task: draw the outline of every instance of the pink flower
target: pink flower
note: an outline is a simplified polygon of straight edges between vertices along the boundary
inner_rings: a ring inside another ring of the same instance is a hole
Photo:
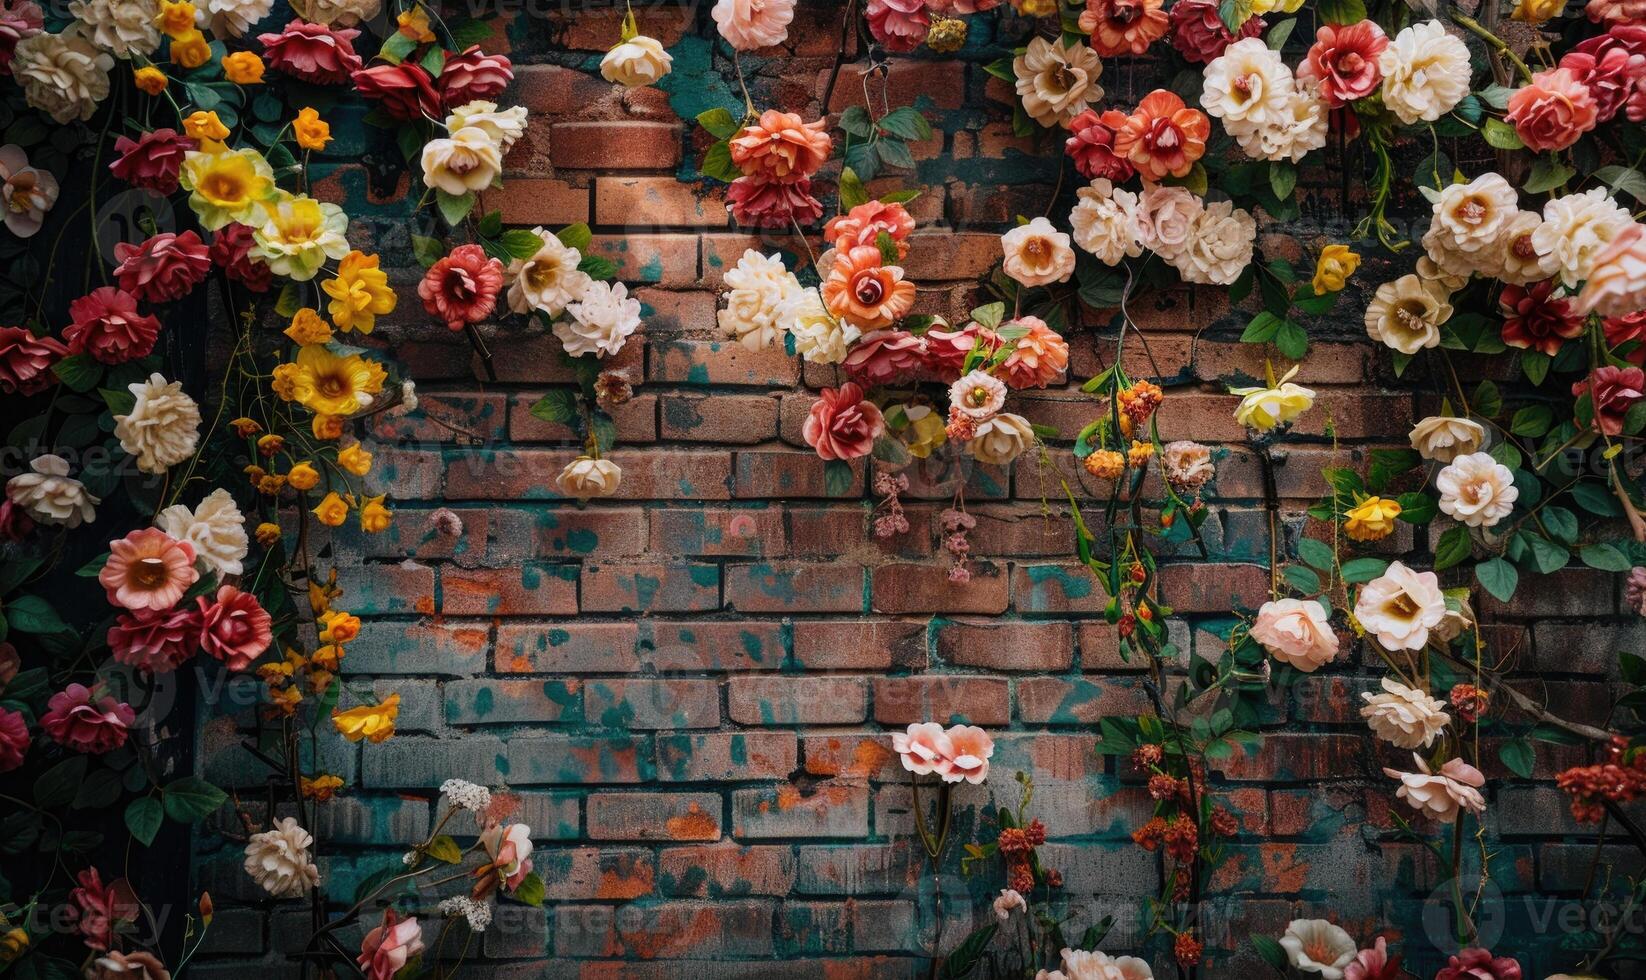
[[[114,149],[119,156],[108,165],[115,176],[133,186],[150,190],[161,195],[168,196],[178,191],[180,171],[186,152],[196,148],[195,141],[171,129],[164,128],[141,134],[135,141],[123,135],[116,138]]]
[[[75,683],[49,698],[47,711],[40,718],[41,727],[57,742],[74,751],[89,754],[103,754],[125,745],[129,727],[136,723],[136,714],[129,704],[116,701],[114,697],[97,693],[81,684]]]
[[[711,13],[720,33],[736,50],[751,51],[780,44],[787,39],[789,23],[793,20],[795,0],[717,0]]]
[[[1646,309],[1646,227],[1638,222],[1624,227],[1594,259],[1590,273],[1578,297],[1578,307],[1583,312],[1595,312],[1607,317],[1627,317]]]
[[[27,723],[21,713],[0,707],[0,773],[12,771],[23,765],[30,742]]]
[[[877,245],[880,233],[886,233],[897,246],[900,259],[906,256],[908,248],[907,242],[915,227],[915,221],[901,204],[873,200],[852,208],[849,212],[831,219],[824,227],[824,240],[833,247],[848,249],[862,245]]]
[[[1599,24],[1635,26],[1646,23],[1646,0],[1589,0],[1585,8],[1586,16],[1593,22]]]
[[[253,595],[229,584],[219,588],[214,601],[209,603],[204,595],[196,598],[199,609],[199,643],[204,652],[225,663],[230,670],[243,671],[269,648],[272,638],[272,619]]]
[[[1071,120],[1068,127],[1070,134],[1065,143],[1065,151],[1074,161],[1077,170],[1088,179],[1105,178],[1115,182],[1126,181],[1136,172],[1130,161],[1115,154],[1113,147],[1116,133],[1125,125],[1128,115],[1118,110],[1107,110],[1101,114],[1089,108]],[[1182,0],[1173,8],[1174,12],[1188,3],[1206,2],[1210,0]]]
[[[806,443],[815,449],[819,457],[826,460],[848,460],[866,456],[871,452],[874,442],[885,430],[884,420],[878,407],[864,398],[864,393],[858,385],[848,382],[838,389],[823,388],[810,410],[801,431]]]
[[[1646,365],[1646,309],[1632,313],[1605,318],[1602,323],[1607,346],[1624,359],[1637,365]],[[1635,342],[1635,346],[1628,351],[1619,353],[1616,349],[1628,342]]]
[[[1646,27],[1614,27],[1610,32],[1583,41],[1560,59],[1559,67],[1571,70],[1596,101],[1598,121],[1610,121],[1646,84]]]
[[[1168,11],[1171,24],[1171,42],[1184,58],[1192,63],[1205,64],[1221,56],[1228,45],[1241,38],[1259,36],[1265,23],[1256,15],[1251,16],[1242,24],[1238,35],[1232,34],[1222,20],[1216,0],[1179,0]]]
[[[139,244],[122,242],[114,245],[114,252],[119,264],[114,271],[122,289],[142,300],[153,303],[173,301],[184,297],[204,280],[211,267],[208,251],[196,232],[189,230],[179,234],[165,232],[154,235]]]
[[[393,907],[385,909],[381,924],[368,932],[364,938],[357,961],[369,980],[391,980],[408,962],[410,958],[424,951],[422,931],[415,917],[398,918]]]
[[[188,660],[199,649],[200,621],[195,608],[184,607],[165,611],[122,612],[108,631],[107,641],[115,661],[149,674],[172,672]]]
[[[728,190],[729,206],[735,221],[741,225],[765,228],[790,228],[793,224],[810,225],[822,216],[823,206],[811,193],[811,182],[808,177],[786,182],[745,175],[733,181]]]
[[[981,784],[986,779],[994,746],[992,739],[984,729],[974,726],[956,725],[947,730],[946,735],[952,748],[946,766],[940,766],[937,771],[945,782],[959,782],[963,780],[974,785]]]
[[[139,315],[135,298],[116,287],[104,286],[69,304],[71,322],[63,334],[70,354],[85,353],[103,364],[116,365],[147,356],[152,352],[160,330],[160,322],[152,315]]]
[[[15,647],[8,642],[0,641],[0,693],[15,679],[21,668],[21,661]]]
[[[450,330],[463,330],[466,324],[479,323],[492,313],[503,282],[504,270],[500,260],[487,257],[480,245],[466,244],[457,247],[429,268],[417,291],[428,313],[444,321]]]
[[[1437,774],[1432,772],[1421,755],[1413,753],[1415,772],[1404,772],[1390,768],[1384,768],[1384,774],[1401,782],[1395,795],[1420,812],[1446,824],[1455,823],[1463,809],[1476,814],[1483,813],[1486,803],[1479,789],[1486,783],[1483,774],[1460,758],[1454,758],[1445,763]],[[1473,975],[1465,973],[1454,976],[1469,977]]]
[[[87,946],[95,950],[107,950],[113,945],[115,928],[118,923],[136,921],[140,908],[137,900],[124,878],[104,887],[97,869],[87,868],[75,877],[79,885],[70,891],[70,914]]]
[[[931,19],[924,0],[869,0],[866,12],[872,36],[890,51],[898,54],[913,51],[925,40],[930,28]]]
[[[1587,378],[1572,385],[1572,394],[1581,398],[1589,394],[1593,407],[1593,427],[1598,431],[1614,436],[1621,434],[1625,416],[1629,408],[1646,394],[1646,373],[1639,367],[1623,368],[1607,365],[1593,370]]]
[[[11,74],[11,64],[18,41],[39,33],[43,30],[43,10],[31,0],[4,0],[0,5],[0,74]]]
[[[1401,957],[1397,955],[1392,957],[1388,954],[1386,940],[1382,937],[1378,937],[1373,948],[1360,950],[1352,961],[1343,968],[1343,980],[1397,980],[1407,975],[1400,968]]]
[[[1513,93],[1508,100],[1505,120],[1514,125],[1517,133],[1528,148],[1537,151],[1565,149],[1575,143],[1582,134],[1594,128],[1598,119],[1598,108],[1594,98],[1576,74],[1568,67],[1535,73],[1531,83]]]
[[[1436,974],[1435,980],[1522,980],[1522,969],[1516,961],[1507,957],[1493,957],[1489,951],[1478,948],[1468,948],[1449,958],[1448,964]]]
[[[873,388],[897,380],[906,380],[917,374],[925,364],[924,345],[921,338],[903,330],[893,329],[882,329],[863,335],[849,352],[843,364],[846,373],[854,381]]]
[[[1369,95],[1377,89],[1382,79],[1379,58],[1390,42],[1383,31],[1374,21],[1364,20],[1347,26],[1323,25],[1317,31],[1316,40],[1307,53],[1298,73],[1299,81],[1319,83],[1321,99],[1334,109]]]
[[[1284,598],[1265,602],[1260,608],[1250,630],[1250,636],[1266,649],[1271,656],[1305,673],[1312,672],[1336,658],[1338,651],[1338,640],[1320,603],[1310,600]]]
[[[334,28],[295,19],[279,32],[261,34],[258,39],[264,46],[264,58],[270,67],[300,80],[319,85],[337,85],[345,82],[362,67],[362,60],[352,47],[352,42],[361,32],[351,28]]]
[[[983,343],[991,349],[999,340],[994,334],[974,322],[957,331],[930,330],[925,334],[924,363],[925,369],[940,381],[951,383],[961,376],[966,358],[977,344]]]
[[[229,280],[241,282],[249,291],[261,293],[268,291],[272,282],[272,271],[267,264],[251,257],[250,250],[255,243],[253,230],[249,226],[232,221],[216,232],[208,253],[212,263],[222,270]]]
[[[442,101],[433,84],[433,80],[427,71],[415,63],[384,63],[355,71],[350,75],[358,92],[366,99],[379,102],[384,113],[394,119],[405,121],[417,121],[425,117],[438,118],[442,112]]]
[[[1625,581],[1625,604],[1638,615],[1646,616],[1646,567],[1636,566],[1631,569]]]
[[[1069,351],[1066,341],[1040,319],[1031,316],[1012,321],[1005,328],[1026,327],[1028,332],[1014,341],[1006,341],[1016,348],[1001,365],[1001,376],[1014,389],[1042,388],[1061,377],[1067,366]]]
[[[446,106],[455,107],[477,100],[489,100],[502,93],[514,77],[510,59],[502,54],[484,54],[478,45],[473,45],[462,52],[447,59],[439,77],[439,90]]]
[[[98,576],[111,604],[133,611],[165,611],[173,608],[199,577],[194,565],[195,551],[191,542],[176,539],[155,527],[134,530],[124,538],[110,542],[111,555]]]
[[[954,747],[942,726],[934,722],[910,723],[906,732],[892,734],[893,750],[899,754],[904,769],[915,775],[928,775],[938,771],[954,754]]]
[[[32,395],[45,390],[56,382],[50,368],[55,362],[68,354],[67,348],[60,342],[49,336],[37,337],[24,327],[0,327],[0,390],[10,394]]]
[[[943,14],[957,14],[964,15],[990,11],[1001,5],[1006,0],[928,0],[928,6],[934,13]]]
[[[1581,335],[1584,328],[1583,320],[1572,309],[1569,300],[1551,297],[1556,283],[1552,278],[1524,287],[1512,284],[1505,285],[1499,300],[1500,308],[1504,318],[1501,337],[1506,345],[1522,349],[1535,349],[1551,356],[1557,353],[1565,341]]]
[[[24,509],[8,498],[0,501],[0,540],[19,542],[32,531],[35,525],[33,520]]]
[[[480,834],[480,843],[488,855],[493,869],[502,879],[507,890],[513,892],[533,867],[530,856],[533,850],[529,827],[523,824],[512,824],[505,828],[494,823]]]

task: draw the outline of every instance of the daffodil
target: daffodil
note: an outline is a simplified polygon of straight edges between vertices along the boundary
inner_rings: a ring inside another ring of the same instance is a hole
[[[265,209],[266,218],[254,232],[255,244],[250,254],[263,260],[275,275],[285,276],[297,281],[312,280],[328,259],[340,259],[350,251],[347,236],[348,218],[339,206],[302,195],[280,197]]]
[[[386,273],[379,269],[379,257],[351,250],[340,262],[337,277],[322,284],[323,289],[332,299],[327,308],[333,322],[340,330],[370,333],[375,325],[375,318],[393,311],[397,301],[396,293],[388,286]]]
[[[233,222],[252,222],[260,204],[277,196],[272,168],[257,150],[249,148],[234,150],[219,148],[215,152],[193,151],[186,153],[180,177],[181,186],[190,192],[189,204],[205,229],[215,231]]]
[[[296,371],[292,379],[293,399],[317,414],[341,416],[352,414],[370,403],[381,389],[386,377],[384,369],[376,362],[356,354],[338,356],[322,345],[307,345],[300,349],[295,363]]]
[[[396,693],[391,694],[376,705],[364,705],[344,711],[334,711],[332,718],[336,730],[348,741],[357,742],[364,739],[373,743],[380,743],[393,736],[401,697]]]

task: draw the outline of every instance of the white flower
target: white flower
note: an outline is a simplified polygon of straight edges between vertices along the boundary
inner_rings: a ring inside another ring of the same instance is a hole
[[[1613,200],[1605,187],[1594,187],[1587,191],[1552,199],[1545,204],[1542,212],[1543,222],[1533,233],[1531,241],[1536,251],[1552,256],[1562,282],[1573,288],[1588,278],[1595,258],[1616,236],[1632,223],[1631,215]]]
[[[1413,749],[1430,746],[1450,721],[1444,703],[1427,694],[1385,677],[1380,681],[1384,694],[1366,692],[1361,695],[1366,704],[1359,712],[1376,736],[1400,748]]]
[[[241,37],[271,12],[274,0],[207,0],[203,8],[207,14],[210,31],[218,37]]]
[[[405,417],[415,411],[418,405],[415,383],[412,379],[404,379],[401,384],[400,391],[400,397],[397,403],[385,413],[390,417]]]
[[[1439,507],[1442,512],[1471,527],[1492,527],[1511,512],[1519,491],[1514,485],[1512,472],[1486,453],[1476,452],[1458,456],[1436,475],[1436,488],[1440,494]]]
[[[4,226],[18,238],[32,237],[42,227],[45,216],[54,206],[58,198],[60,189],[56,179],[50,172],[30,166],[26,151],[15,144],[0,145],[0,210],[4,215]]]
[[[285,817],[276,823],[271,830],[252,835],[245,849],[244,869],[267,892],[277,898],[302,897],[320,882],[320,875],[307,850],[313,843],[313,837],[300,826],[295,818]]]
[[[1231,201],[1218,201],[1205,206],[1190,227],[1187,246],[1170,260],[1185,281],[1193,283],[1224,285],[1232,284],[1251,262],[1256,232],[1256,222],[1246,210],[1234,208]]]
[[[1495,173],[1486,173],[1467,183],[1452,184],[1441,190],[1434,203],[1430,227],[1422,239],[1428,255],[1443,270],[1454,274],[1489,273],[1500,263],[1499,254],[1500,242],[1519,214],[1517,193],[1504,178]]]
[[[102,501],[87,491],[81,482],[68,476],[70,470],[68,462],[58,455],[44,454],[31,461],[30,466],[33,472],[14,476],[6,485],[6,497],[40,524],[60,525],[71,529],[95,519],[95,506]]]
[[[491,794],[486,787],[460,779],[451,779],[442,784],[440,791],[454,806],[470,812],[479,813],[488,809],[491,803]]]
[[[1022,911],[1027,909],[1027,904],[1023,896],[1016,891],[1009,888],[1003,888],[993,903],[993,910],[999,921],[1004,922],[1008,921],[1013,911]]]
[[[1138,198],[1135,193],[1114,187],[1109,179],[1099,178],[1077,192],[1078,201],[1070,215],[1074,243],[1108,266],[1118,265],[1125,257],[1138,257],[1142,251],[1141,235],[1137,219]]]
[[[611,284],[591,279],[576,300],[565,308],[571,318],[555,320],[553,332],[563,343],[567,353],[574,357],[592,353],[610,356],[619,353],[626,339],[640,327],[640,301],[628,297],[626,287],[621,283]]]
[[[1290,379],[1296,375],[1298,367],[1294,366],[1275,384],[1271,375],[1269,387],[1257,386],[1231,389],[1230,393],[1242,398],[1233,415],[1237,422],[1258,432],[1266,432],[1279,425],[1291,422],[1312,406],[1315,396],[1314,390],[1293,383]]]
[[[38,33],[17,42],[11,71],[22,87],[28,104],[48,114],[58,123],[89,119],[99,103],[109,95],[109,74],[114,62],[111,56],[97,47],[74,26],[59,34]]]
[[[1618,233],[1607,248],[1597,255],[1592,264],[1590,274],[1579,296],[1578,309],[1584,312],[1593,312],[1607,317],[1624,316],[1646,309],[1646,226],[1635,222]]]
[[[1432,773],[1421,756],[1414,752],[1414,763],[1418,772],[1403,772],[1389,768],[1383,769],[1386,775],[1401,781],[1397,796],[1419,811],[1443,823],[1455,823],[1462,808],[1477,814],[1485,809],[1485,799],[1479,791],[1485,781],[1483,774],[1460,758],[1449,759],[1438,773]]]
[[[431,140],[424,145],[421,156],[424,183],[454,196],[489,188],[502,172],[502,148],[489,131],[479,126],[469,126],[451,132],[450,137]]]
[[[1067,281],[1073,273],[1077,259],[1070,245],[1070,235],[1057,230],[1046,217],[1037,217],[1026,224],[1020,225],[1001,236],[1004,259],[1003,267],[1007,275],[1024,286],[1032,287]]]
[[[511,260],[507,270],[509,308],[523,315],[537,309],[551,317],[557,316],[587,289],[592,280],[578,268],[583,259],[578,250],[565,244],[554,234],[539,226],[532,231],[543,243],[531,258]]]
[[[1357,945],[1345,930],[1323,919],[1297,920],[1291,921],[1279,942],[1286,952],[1293,967],[1307,973],[1318,973],[1325,980],[1342,980],[1344,974],[1343,968],[1353,961],[1358,951]]]
[[[457,895],[440,902],[438,908],[442,915],[448,917],[462,917],[466,919],[471,930],[482,933],[490,924],[492,919],[492,910],[489,904],[477,901],[465,895]]]
[[[1414,571],[1397,561],[1391,563],[1383,575],[1366,584],[1361,590],[1354,609],[1355,618],[1371,637],[1388,650],[1420,651],[1427,643],[1430,631],[1440,623],[1446,612],[1446,605],[1435,573]]]
[[[138,470],[147,473],[163,473],[172,466],[190,457],[196,449],[201,415],[197,404],[182,388],[182,382],[168,382],[156,372],[145,382],[134,382],[127,387],[136,399],[129,413],[115,416],[114,432],[123,450],[135,457]]]
[[[190,542],[198,556],[220,575],[240,575],[243,571],[243,561],[248,551],[248,537],[245,527],[245,518],[227,489],[219,488],[206,496],[193,511],[183,504],[172,505],[162,510],[156,517],[155,525],[174,538]]]
[[[1181,493],[1193,492],[1205,485],[1215,474],[1215,467],[1212,461],[1210,447],[1188,440],[1179,440],[1165,445],[1161,459],[1163,472],[1171,486]]]
[[[1534,235],[1543,222],[1541,213],[1521,210],[1506,225],[1495,249],[1494,262],[1483,273],[1512,284],[1525,285],[1548,278],[1557,271],[1557,261],[1554,254],[1538,250]]]
[[[340,25],[347,27],[376,17],[381,8],[381,0],[299,0],[292,4],[294,10],[302,19],[330,26]]]
[[[1205,68],[1201,104],[1207,113],[1222,120],[1225,130],[1236,136],[1283,117],[1295,90],[1295,79],[1278,52],[1269,48],[1261,38],[1248,37],[1229,45],[1221,56],[1208,63]]]
[[[501,152],[506,153],[525,131],[528,112],[524,106],[516,106],[500,111],[497,104],[489,101],[475,100],[451,110],[445,121],[446,130],[453,133],[466,128],[479,128],[486,132],[498,146]]]
[[[1451,272],[1441,268],[1432,258],[1426,254],[1418,257],[1414,267],[1415,274],[1426,281],[1435,283],[1448,294],[1458,291],[1468,284],[1470,273],[1466,272],[1461,273]]]
[[[1329,107],[1318,97],[1317,88],[1298,86],[1287,96],[1282,104],[1267,114],[1265,121],[1252,128],[1237,132],[1236,137],[1246,154],[1256,159],[1299,162],[1310,152],[1326,146]]]
[[[1486,433],[1482,425],[1469,419],[1451,416],[1430,416],[1419,421],[1412,429],[1409,438],[1412,446],[1423,458],[1449,464],[1457,455],[1473,453],[1483,444]]]
[[[976,421],[980,422],[994,416],[1004,405],[1007,395],[1007,387],[1002,381],[982,371],[973,370],[953,383],[948,394],[951,408]]]
[[[1136,215],[1140,240],[1145,247],[1169,262],[1188,247],[1190,231],[1204,207],[1202,200],[1186,188],[1179,186],[1147,185],[1140,199]]]
[[[1440,21],[1432,20],[1410,26],[1399,32],[1380,56],[1379,63],[1383,75],[1382,94],[1385,103],[1403,123],[1432,122],[1453,109],[1468,92],[1471,72],[1469,50],[1462,41],[1448,33]]]
[[[1450,319],[1453,309],[1443,285],[1409,273],[1394,281],[1381,284],[1365,314],[1365,327],[1370,337],[1399,352],[1410,355],[1420,350],[1437,346],[1440,341],[1440,325]]]
[[[254,231],[255,244],[250,253],[265,263],[275,275],[288,277],[300,281],[309,281],[315,277],[328,259],[337,260],[347,255],[351,247],[347,238],[348,217],[338,205],[301,195],[287,195],[271,206],[264,205],[266,221]]]
[[[1004,465],[1013,461],[1033,443],[1035,437],[1032,426],[1027,420],[1013,413],[998,413],[977,426],[973,437],[967,445],[968,450],[974,458],[985,464]]]
[[[161,34],[156,22],[157,6],[152,0],[74,0],[68,6],[69,11],[83,25],[81,29],[93,44],[123,60],[135,54],[146,56],[152,54],[159,45]]]
[[[785,303],[802,291],[799,282],[784,264],[780,254],[764,255],[752,248],[743,253],[735,267],[725,272],[724,281],[730,289],[726,296],[726,307],[719,311],[718,320],[721,330],[739,341],[750,350],[760,350],[776,343],[785,325],[783,318]]]
[[[1061,972],[1067,980],[1153,980],[1152,970],[1146,962],[1134,957],[1112,957],[1100,951],[1083,951],[1066,948],[1061,951]]]
[[[600,63],[601,74],[607,81],[630,88],[653,85],[671,71],[672,57],[656,39],[641,34],[610,48]]]
[[[1024,53],[1014,58],[1015,89],[1027,114],[1044,127],[1064,126],[1077,115],[1102,99],[1105,91],[1098,82],[1103,70],[1102,61],[1093,49],[1079,41],[1069,44],[1037,36],[1031,39]]]
[[[846,320],[836,318],[829,313],[816,289],[808,287],[789,297],[780,314],[780,326],[787,329],[794,339],[796,351],[807,361],[814,363],[837,364],[842,362],[861,335],[861,329]]]
[[[564,467],[556,479],[556,487],[566,496],[586,499],[611,496],[619,489],[621,481],[621,469],[609,459],[596,459],[589,456],[579,456]]]

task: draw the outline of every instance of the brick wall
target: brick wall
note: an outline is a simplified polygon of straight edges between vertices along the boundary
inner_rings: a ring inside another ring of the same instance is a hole
[[[355,787],[322,810],[326,883],[335,899],[429,831],[435,786],[453,776],[508,786],[521,795],[550,899],[542,911],[512,906],[476,950],[475,977],[907,976],[930,934],[930,888],[913,835],[909,792],[886,733],[916,720],[968,720],[998,733],[992,779],[958,791],[957,840],[989,827],[994,803],[1015,800],[1014,769],[1030,772],[1077,922],[1116,915],[1115,950],[1135,941],[1144,901],[1159,889],[1157,861],[1127,839],[1150,811],[1141,785],[1095,751],[1097,718],[1146,710],[1139,674],[1098,617],[1106,596],[1075,562],[1056,473],[1028,456],[1010,471],[915,472],[908,535],[878,543],[868,532],[870,466],[858,461],[846,492],[829,494],[822,465],[798,436],[810,392],[833,377],[780,351],[752,353],[714,334],[719,274],[759,240],[728,226],[720,188],[694,181],[699,142],[683,119],[736,97],[691,10],[644,9],[640,26],[675,51],[675,70],[662,89],[624,93],[600,81],[592,66],[617,34],[618,13],[512,19],[507,30],[532,128],[511,155],[504,189],[485,196],[511,225],[591,223],[597,252],[614,260],[646,306],[645,329],[616,359],[644,382],[618,414],[620,498],[583,506],[556,498],[552,478],[576,450],[567,431],[528,414],[546,387],[570,382],[552,336],[516,325],[488,330],[500,381],[485,383],[464,339],[427,320],[409,287],[396,314],[371,337],[418,380],[422,410],[371,430],[381,483],[400,503],[391,533],[335,541],[347,606],[370,620],[345,665],[349,684],[402,692],[401,735],[363,751],[331,741],[326,765]],[[1213,787],[1244,829],[1212,887],[1211,939],[1238,948],[1250,928],[1278,932],[1295,913],[1330,913],[1362,937],[1387,924],[1412,939],[1414,968],[1424,965],[1423,903],[1446,877],[1419,844],[1397,839],[1384,755],[1359,725],[1353,707],[1377,676],[1359,653],[1270,706],[1262,752],[1224,765]],[[1244,319],[1218,290],[1177,290],[1133,307],[1149,343],[1128,345],[1128,371],[1168,386],[1163,429],[1223,449],[1207,532],[1211,559],[1176,555],[1161,576],[1175,643],[1186,657],[1216,657],[1236,609],[1265,597],[1267,535],[1259,470],[1231,416],[1225,381],[1261,371],[1261,353],[1235,342]],[[910,268],[930,312],[961,312],[998,254],[997,234],[1017,213],[1042,213],[1055,190],[1055,149],[1017,139],[982,63],[999,54],[983,37],[956,60],[897,59],[890,98],[924,108],[939,134],[915,150],[923,187]],[[1299,534],[1323,464],[1401,441],[1425,394],[1396,379],[1348,314],[1312,327],[1315,346],[1298,379],[1321,393],[1278,469],[1288,536]],[[1495,649],[1514,670],[1544,674],[1551,696],[1578,714],[1605,694],[1614,649],[1646,641],[1640,621],[1621,619],[1611,578],[1572,570],[1496,610]],[[1509,936],[1527,935],[1528,893],[1567,894],[1581,886],[1587,858],[1556,790],[1495,774],[1489,824]],[[223,909],[195,977],[284,974],[308,912],[256,900],[234,847],[203,841],[195,873]],[[833,52],[837,7],[804,3],[791,57],[750,62],[758,101],[815,114]],[[368,198],[362,127],[333,125],[342,138],[321,191],[343,203],[408,285],[417,278],[397,199]],[[1077,384],[1103,366],[1114,336],[1103,314],[1075,333],[1071,386],[1017,397],[1024,415],[1072,434],[1093,411]],[[952,586],[932,521],[962,479],[977,524],[973,581]],[[232,717],[201,733],[202,767],[222,783],[254,788],[263,774],[237,744]],[[1338,175],[1307,174],[1305,213],[1323,221],[1347,211]],[[1153,86],[1145,65],[1104,79],[1117,102]],[[461,539],[436,535],[428,515],[446,506],[463,520]],[[1222,959],[1212,976],[1255,976],[1251,961]],[[858,97],[856,69],[847,65],[834,109]],[[981,908],[1000,882],[988,876],[964,884]],[[1288,254],[1290,228],[1264,236],[1271,254]],[[1542,967],[1551,946],[1533,941],[1524,963]],[[1360,167],[1352,151],[1332,167]]]

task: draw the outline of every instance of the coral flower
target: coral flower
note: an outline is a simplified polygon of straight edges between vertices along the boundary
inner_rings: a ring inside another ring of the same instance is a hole
[[[1157,89],[1146,96],[1115,135],[1114,150],[1116,155],[1128,160],[1146,180],[1159,181],[1167,176],[1184,176],[1203,155],[1210,130],[1210,121],[1202,111],[1187,106],[1181,98],[1170,91]]]
[[[1010,343],[1016,348],[1001,365],[1001,374],[1009,386],[1015,389],[1042,388],[1059,378],[1068,366],[1069,348],[1064,338],[1037,317],[1022,317],[1007,326],[1027,327],[1027,333]]]
[[[478,323],[491,314],[504,279],[504,267],[499,259],[487,257],[480,245],[466,244],[457,247],[448,255],[431,266],[417,289],[427,311],[446,323],[450,330],[463,330],[466,324]]]
[[[1515,127],[1516,132],[1529,149],[1539,151],[1565,149],[1577,141],[1582,134],[1594,128],[1599,118],[1599,108],[1589,89],[1571,68],[1558,68],[1534,75],[1531,83],[1515,91],[1509,98],[1504,119]]]
[[[1100,55],[1106,57],[1125,54],[1142,55],[1149,45],[1167,34],[1170,19],[1163,9],[1161,0],[1087,0],[1086,9],[1079,18],[1080,31],[1091,34],[1091,47]]]
[[[390,980],[408,964],[410,958],[424,952],[421,927],[415,917],[399,918],[392,907],[385,910],[381,924],[368,932],[363,940],[357,961],[368,980]]]
[[[805,177],[786,181],[769,180],[762,176],[743,176],[733,181],[727,192],[728,206],[737,224],[765,228],[787,228],[795,224],[810,225],[823,215],[823,204],[811,194],[811,181]]]
[[[199,624],[193,609],[183,608],[160,612],[147,611],[121,614],[107,632],[107,642],[116,662],[134,667],[146,673],[165,673],[174,670],[189,659],[198,648]]]
[[[70,354],[87,354],[103,364],[116,365],[147,356],[152,352],[160,330],[160,323],[154,315],[139,315],[136,299],[118,288],[104,286],[72,302],[69,307],[70,323],[62,335]]]
[[[173,608],[199,577],[194,565],[195,549],[189,542],[176,539],[155,527],[139,529],[110,543],[111,555],[98,576],[111,604],[133,611],[164,611]]]
[[[899,754],[903,768],[915,775],[928,775],[934,773],[954,755],[954,748],[945,730],[936,722],[910,723],[906,732],[894,733],[892,737],[893,750]]]
[[[1066,153],[1073,159],[1077,170],[1088,179],[1108,179],[1118,183],[1129,179],[1136,170],[1130,161],[1116,154],[1114,146],[1116,134],[1127,123],[1128,115],[1118,110],[1107,110],[1100,114],[1095,110],[1088,109],[1071,120],[1069,127],[1070,134],[1065,144]]]
[[[1374,21],[1364,20],[1350,25],[1324,25],[1317,30],[1316,39],[1298,70],[1298,78],[1303,82],[1318,81],[1320,98],[1333,109],[1374,93],[1383,79],[1379,59],[1389,42],[1383,30]]]
[[[989,760],[994,750],[993,740],[984,729],[974,726],[955,725],[945,732],[952,753],[935,769],[945,782],[958,782],[963,781],[976,785],[985,781],[989,768]]]
[[[900,259],[906,256],[908,249],[907,240],[915,228],[915,221],[901,204],[873,200],[854,207],[847,213],[831,219],[824,227],[824,239],[833,247],[845,249],[866,245],[876,245],[880,234],[885,232],[897,246]]]
[[[925,0],[870,0],[865,13],[873,37],[891,52],[902,53],[912,51],[925,41],[930,31],[931,19]]]
[[[885,424],[881,412],[872,402],[865,400],[862,388],[849,382],[837,389],[824,388],[811,408],[802,430],[803,439],[825,460],[850,460],[868,455],[876,438],[885,432]]]
[[[243,671],[269,648],[272,637],[272,619],[253,595],[230,585],[223,585],[218,590],[214,601],[208,602],[205,596],[198,597],[201,648],[209,655],[223,662],[232,670]]]
[[[741,130],[728,144],[733,163],[749,176],[763,175],[769,179],[785,182],[813,175],[829,157],[833,145],[823,118],[807,124],[799,114],[768,110],[759,117],[758,122]]]
[[[907,314],[912,307],[916,292],[914,284],[905,280],[901,267],[883,265],[880,250],[873,246],[857,246],[839,252],[829,276],[822,286],[822,296],[830,312],[865,331],[874,330],[889,326]]]
[[[872,332],[863,336],[852,348],[842,364],[849,377],[861,384],[871,387],[909,378],[919,372],[926,363],[926,350],[921,338],[903,330],[887,329]]]

